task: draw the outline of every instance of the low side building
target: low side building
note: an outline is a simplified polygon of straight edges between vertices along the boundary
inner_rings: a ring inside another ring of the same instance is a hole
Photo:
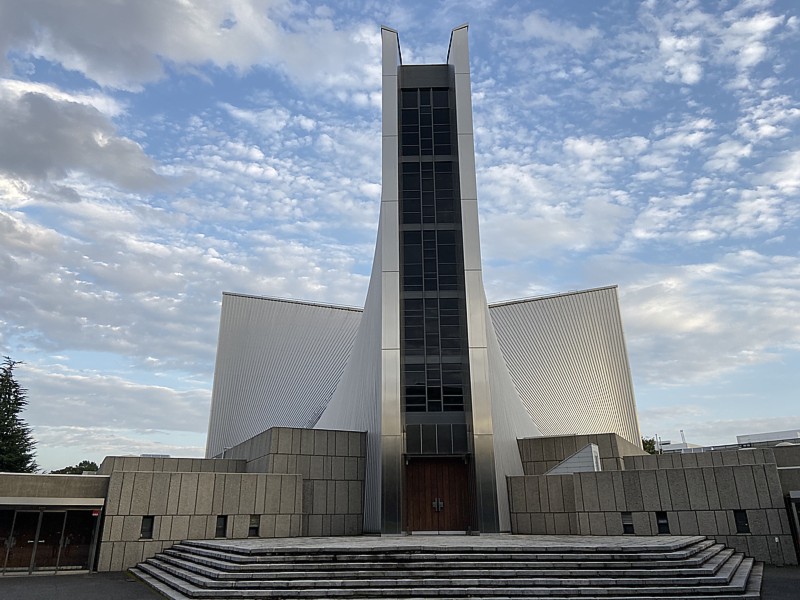
[[[55,475],[0,473],[0,574],[59,569],[63,570],[88,569],[95,559],[103,509],[109,485],[109,477],[90,475]]]
[[[359,535],[362,531],[366,434],[357,432],[280,428],[272,428],[226,451],[225,459],[187,459],[136,457],[106,457],[98,472],[109,475],[108,492],[97,567],[98,571],[117,571],[126,569],[185,539],[300,537],[304,535]]]
[[[774,449],[758,449],[685,454],[650,455],[634,451],[631,445],[613,433],[594,436],[560,436],[519,440],[525,476],[508,477],[512,532],[524,534],[635,535],[704,535],[764,562],[777,565],[797,565],[797,532],[790,519],[794,513],[787,511],[787,497],[798,488],[790,477],[781,478],[779,472],[796,473],[797,469],[779,469]],[[602,470],[590,466],[565,474],[560,465],[589,444],[597,446]],[[784,464],[800,457],[787,454],[780,459]]]

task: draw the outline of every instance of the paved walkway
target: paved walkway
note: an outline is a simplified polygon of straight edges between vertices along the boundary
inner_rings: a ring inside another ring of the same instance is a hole
[[[0,598],[6,600],[163,600],[162,596],[153,591],[145,585],[124,573],[97,573],[91,574],[76,574],[22,577],[0,577]],[[798,600],[800,587],[800,567],[765,567],[762,591],[762,600]]]
[[[391,535],[381,536],[373,535],[330,537],[311,537],[260,539],[224,539],[202,540],[203,546],[213,546],[223,549],[253,550],[274,548],[281,551],[347,550],[360,549],[403,550],[413,551],[427,548],[476,549],[488,550],[517,549],[540,550],[544,552],[556,552],[564,550],[584,549],[591,552],[600,551],[640,550],[644,548],[665,551],[685,545],[693,541],[705,539],[704,536],[593,536],[557,535],[518,535],[504,534],[458,535],[416,534],[412,535]]]
[[[0,598],[6,600],[164,600],[163,596],[157,593],[144,584],[125,573],[117,572],[113,573],[73,574],[24,576],[12,576],[0,577]]]
[[[576,536],[517,536],[484,534],[480,536],[423,536],[383,536],[364,536],[345,538],[287,538],[268,540],[213,540],[218,546],[295,548],[309,550],[315,548],[335,549],[340,548],[397,547],[410,550],[422,546],[452,547],[455,552],[460,547],[500,548],[519,547],[538,547],[552,551],[576,545]],[[0,577],[0,600],[156,600],[163,597],[125,573],[112,573],[41,575]],[[762,591],[762,600],[798,600],[800,596],[800,567],[765,567]],[[583,537],[579,545],[597,550],[657,543],[667,549],[679,541],[678,536],[655,538],[640,538],[628,536],[610,537]]]

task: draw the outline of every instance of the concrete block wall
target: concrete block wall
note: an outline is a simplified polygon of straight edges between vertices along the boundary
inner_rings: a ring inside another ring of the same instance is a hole
[[[666,512],[671,535],[705,535],[767,563],[779,565],[798,564],[777,469],[774,464],[746,464],[697,468],[581,473],[565,476],[526,476],[509,478],[512,533],[565,533],[585,535],[619,535],[623,533],[621,512],[631,512],[635,535],[658,535],[656,512]],[[733,510],[745,510],[751,533],[738,534]]]
[[[716,451],[697,453],[672,453],[651,455],[647,454],[640,456],[629,456],[624,458],[624,468],[629,470],[654,469],[678,469],[761,464],[775,464],[776,460],[772,449],[767,448],[763,449],[755,449]]]
[[[102,462],[98,469],[98,475],[109,475],[116,471],[144,471],[167,472],[202,472],[237,473],[246,472],[246,461],[226,459],[170,458],[124,456],[108,456]]]
[[[303,478],[298,475],[227,473],[205,471],[187,472],[161,471],[113,471],[109,480],[108,490],[98,563],[98,571],[118,571],[126,569],[172,545],[186,539],[214,539],[218,515],[228,515],[226,537],[243,538],[248,536],[251,515],[259,515],[259,537],[289,537],[302,535]],[[154,516],[153,538],[140,538],[143,516]]]
[[[363,507],[366,460],[366,432],[360,432],[290,428],[272,428],[226,451],[226,456],[246,460],[247,472],[295,473],[303,477],[303,522],[302,531],[304,536],[360,535],[363,531]]]
[[[772,449],[776,462],[778,468],[778,472],[784,494],[788,494],[791,491],[800,491],[800,445],[793,445],[791,446],[777,446]]]
[[[574,475],[563,475],[513,476],[507,478],[509,486],[509,496],[512,533],[545,535],[575,535],[579,534],[578,519],[575,502]]]
[[[619,470],[624,468],[623,457],[635,455],[647,455],[644,451],[638,446],[613,433],[600,434],[549,436],[521,439],[517,441],[523,465],[523,472],[527,475],[541,475],[557,466],[559,463],[591,443],[597,445],[599,449],[602,470]]]
[[[0,473],[0,503],[15,504],[14,499],[19,498],[42,498],[44,504],[47,498],[70,498],[99,500],[105,498],[109,483],[109,478],[105,476],[89,475],[32,474],[12,473]]]

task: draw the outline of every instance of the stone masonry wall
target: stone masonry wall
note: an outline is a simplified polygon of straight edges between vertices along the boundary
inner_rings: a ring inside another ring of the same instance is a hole
[[[30,498],[42,498],[44,504],[48,498],[73,498],[100,499],[105,498],[108,486],[108,477],[92,475],[31,474],[15,473],[0,473],[0,498],[7,498],[9,503],[13,504],[15,498],[25,497]]]
[[[666,512],[670,535],[705,535],[767,563],[780,565],[797,563],[776,464],[746,464],[740,465],[612,471],[552,476],[508,477],[512,533],[603,535],[623,535],[622,512],[631,513],[635,535],[658,535],[656,512]],[[745,510],[751,533],[737,533],[733,510]]]
[[[623,462],[625,457],[635,455],[643,455],[648,456],[641,448],[633,444],[616,434],[610,433],[599,434],[550,436],[520,439],[518,445],[523,466],[523,472],[527,475],[541,475],[553,468],[567,458],[591,443],[596,444],[599,448],[602,470],[619,470],[625,468]]]
[[[361,535],[363,525],[363,506],[366,459],[366,432],[358,432],[289,428],[273,428],[226,451],[226,456],[246,460],[246,471],[251,472],[298,474],[303,478],[303,515],[302,536],[317,536]]]
[[[157,471],[113,471],[110,476],[98,563],[98,571],[117,571],[126,569],[172,545],[186,539],[214,539],[218,515],[227,515],[226,537],[242,538],[248,537],[251,515],[259,515],[258,537],[277,537],[300,536],[302,528],[302,479],[299,475],[224,473],[206,469],[195,472]],[[151,539],[141,537],[144,516],[154,516],[154,525]],[[209,459],[203,466],[222,464]]]
[[[246,461],[240,460],[218,459],[181,458],[139,457],[133,456],[108,456],[102,462],[98,469],[98,475],[110,475],[115,471],[143,471],[166,472],[203,472],[238,473],[246,472]]]

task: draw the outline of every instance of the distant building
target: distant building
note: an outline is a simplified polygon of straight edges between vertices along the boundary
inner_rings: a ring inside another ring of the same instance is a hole
[[[779,442],[784,441],[800,443],[800,429],[783,431],[770,432],[754,434],[738,435],[737,438],[737,443],[741,445],[766,442]]]

